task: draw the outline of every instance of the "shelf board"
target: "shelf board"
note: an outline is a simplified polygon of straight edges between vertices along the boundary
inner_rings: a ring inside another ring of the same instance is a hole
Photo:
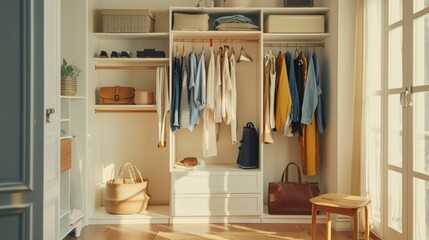
[[[309,15],[324,14],[328,12],[330,8],[326,7],[281,7],[277,8],[262,8],[264,16],[265,15],[277,15],[281,14],[296,15],[305,15],[303,14]]]
[[[72,136],[70,135],[66,135],[68,136],[64,136],[60,137],[60,140],[67,139],[72,139]]]
[[[100,33],[96,32],[98,33],[92,33],[92,37],[93,36],[99,39],[108,40],[168,40],[169,36],[169,32],[163,32],[159,33],[155,32],[147,33]]]
[[[279,42],[296,41],[302,42],[305,41],[322,41],[331,35],[328,33],[264,33],[263,36],[264,42],[271,42],[275,41]]]
[[[225,38],[226,40],[237,39],[259,40],[261,37],[261,32],[259,31],[171,31],[172,37],[174,39],[191,39],[195,40],[204,39],[220,39]]]
[[[94,63],[111,64],[156,64],[161,66],[165,64],[168,64],[170,59],[168,58],[92,58],[94,62]]]
[[[252,14],[259,13],[261,8],[256,8],[248,7],[244,8],[228,7],[171,7],[170,9],[173,13],[177,12],[184,13],[198,13],[219,14],[226,14],[230,13],[237,14],[247,14],[251,13]]]
[[[205,168],[204,169],[196,170],[191,169],[175,168],[175,166],[172,170],[173,173],[185,173],[191,171],[194,173],[209,174],[214,174],[219,173],[224,174],[225,172],[244,173],[242,174],[253,173],[260,173],[260,169],[242,169],[236,164],[206,164]]]
[[[143,224],[147,223],[156,224],[165,224],[169,223],[170,215],[170,206],[149,206],[147,210],[143,212],[138,214],[124,215],[120,215],[110,214],[105,211],[104,207],[100,208],[90,216],[89,220],[89,224]]]
[[[84,100],[87,98],[83,96],[62,96],[61,94],[60,98],[63,99],[71,99]]]
[[[71,120],[67,118],[68,119],[61,119],[60,122],[69,122]]]
[[[96,113],[136,113],[140,112],[147,113],[156,113],[157,109],[156,110],[156,105],[95,105],[94,109]]]

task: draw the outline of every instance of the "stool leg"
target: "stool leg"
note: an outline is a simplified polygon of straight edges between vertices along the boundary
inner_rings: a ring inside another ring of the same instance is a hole
[[[368,206],[365,206],[365,240],[369,240],[369,227],[368,212]]]
[[[311,240],[316,240],[316,220],[317,210],[314,204],[312,206],[312,218],[311,235]]]
[[[330,212],[326,212],[326,236],[327,234],[326,238],[327,240],[331,240],[331,214]]]
[[[353,219],[354,223],[352,224],[354,224],[353,233],[353,239],[355,240],[359,240],[359,219],[358,215],[359,213],[358,209],[355,209],[353,212]]]

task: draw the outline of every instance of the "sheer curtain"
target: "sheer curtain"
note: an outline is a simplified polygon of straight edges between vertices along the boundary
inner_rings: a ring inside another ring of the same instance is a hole
[[[381,212],[382,208],[381,183],[381,137],[381,118],[382,114],[381,109],[382,57],[382,0],[361,0],[363,14],[362,23],[362,49],[361,62],[357,61],[356,64],[361,63],[361,70],[356,72],[355,87],[355,115],[357,120],[354,125],[354,130],[355,148],[353,152],[355,166],[360,167],[359,179],[356,188],[360,194],[371,198],[370,216],[372,228],[376,233],[380,234]],[[355,55],[358,59],[359,54]],[[358,66],[355,70],[359,70]]]

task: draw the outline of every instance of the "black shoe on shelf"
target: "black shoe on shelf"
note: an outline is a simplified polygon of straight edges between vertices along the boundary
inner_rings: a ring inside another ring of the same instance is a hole
[[[114,58],[118,58],[118,53],[116,51],[112,51],[111,56],[109,57]]]
[[[130,54],[126,51],[122,51],[121,53],[121,57],[124,58],[130,58]]]
[[[100,58],[108,58],[108,55],[106,51],[101,51],[100,54]]]

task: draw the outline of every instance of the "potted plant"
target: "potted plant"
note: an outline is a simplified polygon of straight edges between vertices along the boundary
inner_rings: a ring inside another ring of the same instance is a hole
[[[77,77],[80,75],[81,71],[79,68],[73,65],[66,63],[68,62],[64,59],[63,59],[61,67],[61,95],[66,96],[72,96],[76,95],[77,89]]]

